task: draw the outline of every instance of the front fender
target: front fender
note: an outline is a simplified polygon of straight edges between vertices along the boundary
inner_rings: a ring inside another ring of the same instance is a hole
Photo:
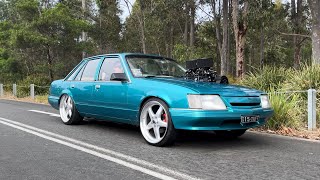
[[[167,104],[170,108],[172,105],[172,100],[173,102],[172,98],[169,97],[168,94],[165,93],[160,91],[150,91],[146,93],[145,96],[144,95],[140,101],[141,102],[140,106],[144,105],[142,103],[146,101],[146,99],[150,98],[151,97],[155,97],[160,99],[167,103]]]

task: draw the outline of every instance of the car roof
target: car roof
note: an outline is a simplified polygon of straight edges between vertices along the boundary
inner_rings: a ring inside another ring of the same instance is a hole
[[[113,53],[111,54],[105,54],[93,56],[85,58],[84,60],[91,60],[99,58],[109,56],[107,57],[112,57],[112,56],[116,57],[121,56],[129,56],[127,55],[134,56],[139,56],[154,57],[165,58],[171,60],[173,59],[169,58],[163,57],[162,56],[154,54],[150,54],[136,53]]]

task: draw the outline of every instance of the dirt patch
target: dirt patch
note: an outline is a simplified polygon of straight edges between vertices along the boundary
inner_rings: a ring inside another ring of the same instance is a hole
[[[48,105],[49,104],[48,101],[48,97],[47,95],[41,96],[36,96],[35,99],[33,99],[30,97],[19,98],[15,97],[11,94],[5,94],[5,96],[0,98],[0,99],[4,99],[17,101],[26,102],[35,103],[44,104]]]
[[[298,130],[290,128],[284,127],[283,127],[280,129],[275,131],[273,130],[262,128],[258,128],[250,129],[250,131],[255,131],[268,133],[272,134],[285,135],[283,136],[297,137],[306,139],[319,140],[320,142],[320,129],[318,128],[317,130],[311,131],[310,131],[306,129],[300,129]]]

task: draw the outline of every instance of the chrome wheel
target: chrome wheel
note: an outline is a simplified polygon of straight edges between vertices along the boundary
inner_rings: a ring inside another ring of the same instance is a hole
[[[157,101],[149,101],[144,106],[141,112],[140,117],[140,127],[142,134],[147,141],[152,144],[155,144],[160,142],[166,135],[168,127],[168,113],[164,107]]]
[[[61,98],[60,103],[59,109],[60,113],[60,116],[63,122],[65,123],[69,122],[70,118],[71,119],[73,111],[73,102],[70,96],[66,95],[65,95]]]

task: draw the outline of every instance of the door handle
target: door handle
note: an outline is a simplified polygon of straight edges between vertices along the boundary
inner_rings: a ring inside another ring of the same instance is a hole
[[[100,85],[95,85],[95,89],[100,89]]]
[[[71,86],[72,90],[75,86],[73,83]]]

